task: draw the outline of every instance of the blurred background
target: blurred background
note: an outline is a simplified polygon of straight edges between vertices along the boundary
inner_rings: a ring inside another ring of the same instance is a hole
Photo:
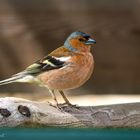
[[[71,32],[78,30],[88,33],[97,41],[92,50],[95,60],[95,66],[94,73],[89,81],[82,87],[76,90],[66,91],[69,94],[71,102],[84,105],[90,105],[129,102],[133,102],[140,101],[140,27],[140,0],[98,0],[26,0],[22,1],[16,0],[0,0],[0,66],[1,64],[0,73],[0,81],[12,75],[23,70],[29,65],[63,44],[64,41]],[[10,96],[23,97],[29,99],[40,100],[48,97],[48,91],[35,85],[19,84],[11,84],[0,87],[0,96],[3,97]]]

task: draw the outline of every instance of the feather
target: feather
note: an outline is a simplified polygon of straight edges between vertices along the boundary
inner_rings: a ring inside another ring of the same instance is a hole
[[[15,82],[18,82],[16,81],[20,79],[24,77],[21,75],[16,75],[18,76],[14,76],[5,80],[0,81],[0,85],[3,85]]]
[[[49,55],[43,58],[44,59],[39,60],[33,64],[28,67],[27,67],[25,71],[29,74],[32,75],[37,75],[43,72],[56,69],[63,68],[61,67],[65,66],[66,63],[65,62],[69,59],[71,58],[69,57],[59,57],[49,56]]]

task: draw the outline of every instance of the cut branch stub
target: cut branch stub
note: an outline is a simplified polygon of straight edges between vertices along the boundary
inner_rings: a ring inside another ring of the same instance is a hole
[[[2,108],[0,108],[0,114],[4,117],[9,117],[11,114],[9,110]]]
[[[27,117],[30,117],[31,115],[29,108],[27,106],[19,105],[18,107],[18,111],[23,115]]]

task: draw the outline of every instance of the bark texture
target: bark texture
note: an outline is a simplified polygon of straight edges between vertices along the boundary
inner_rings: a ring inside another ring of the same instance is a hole
[[[6,97],[4,98],[0,98],[0,127],[9,126],[7,127],[26,126],[36,126],[34,127],[43,126],[64,127],[85,127],[89,128],[92,127],[96,128],[101,127],[129,127],[133,128],[140,127],[140,104],[138,103],[124,104],[120,104],[104,106],[80,106],[78,109],[67,106],[63,107],[62,111],[50,105],[47,101],[39,102],[32,101],[19,98],[11,97]]]

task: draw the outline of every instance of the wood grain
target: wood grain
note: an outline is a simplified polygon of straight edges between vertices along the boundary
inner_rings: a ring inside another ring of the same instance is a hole
[[[9,126],[7,127],[26,126],[30,126],[35,127],[42,126],[63,127],[88,128],[106,128],[110,127],[115,128],[122,128],[126,127],[135,128],[139,128],[140,126],[140,103],[122,104],[111,105],[99,106],[89,106],[87,107],[79,106],[79,108],[74,108],[66,106],[62,109],[60,110],[52,106],[47,102],[46,101],[40,102],[36,102],[34,101],[11,97],[7,97],[5,98],[0,98],[0,127]]]

